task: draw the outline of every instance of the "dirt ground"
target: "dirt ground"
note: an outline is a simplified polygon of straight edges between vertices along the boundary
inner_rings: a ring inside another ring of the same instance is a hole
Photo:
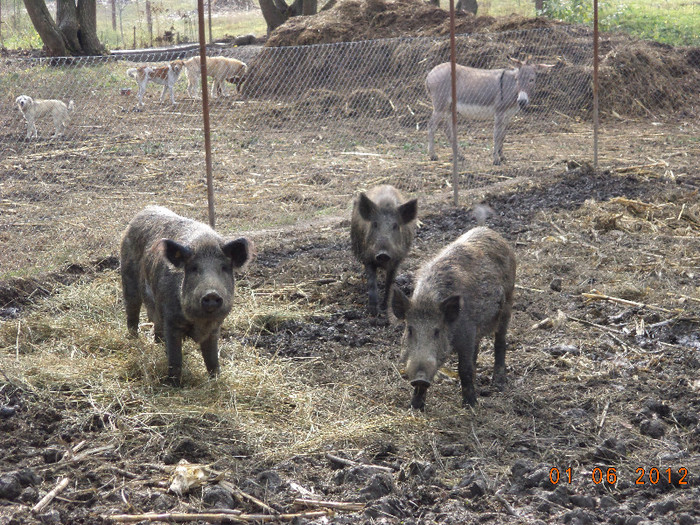
[[[460,408],[453,361],[430,392],[425,414],[409,410],[410,390],[396,371],[402,328],[384,315],[373,319],[365,313],[365,284],[349,250],[347,219],[256,235],[259,251],[255,262],[239,284],[240,297],[276,289],[279,301],[313,306],[311,315],[271,318],[244,334],[227,330],[223,344],[225,368],[237,369],[232,347],[254,347],[261,357],[306,364],[297,379],[316,385],[354,384],[361,391],[347,401],[360,403],[368,415],[379,409],[406,414],[416,428],[410,436],[385,427],[366,440],[331,442],[316,450],[272,459],[251,443],[240,442],[225,415],[204,415],[194,423],[119,436],[120,421],[139,408],[100,408],[86,391],[77,401],[70,387],[45,390],[33,387],[11,372],[11,344],[5,347],[3,361],[0,476],[1,523],[103,523],[103,515],[146,512],[200,512],[217,507],[238,509],[245,514],[303,512],[293,501],[300,498],[363,503],[361,511],[341,511],[329,518],[298,517],[295,523],[641,523],[696,523],[699,518],[700,421],[698,268],[700,243],[697,193],[700,185],[698,172],[673,180],[652,174],[593,172],[581,168],[547,177],[539,174],[484,191],[478,200],[493,211],[485,223],[502,233],[515,248],[519,263],[515,312],[509,336],[508,387],[502,394],[489,388],[492,353],[488,343],[477,366],[479,406],[473,410]],[[442,246],[476,223],[472,209],[445,204],[447,194],[421,213],[422,227],[397,282],[409,293],[415,269]],[[164,468],[183,458],[223,473],[224,483],[213,482],[181,498],[168,492]],[[40,516],[32,517],[28,509],[63,476],[72,479],[66,490]],[[115,260],[81,274],[80,283],[104,279],[117,289]],[[87,441],[86,453],[65,456],[66,449]],[[187,367],[202,368],[195,351],[186,359]],[[239,490],[265,503],[240,496]],[[615,299],[595,298],[599,292]]]
[[[591,125],[575,114],[525,114],[514,121],[505,143],[506,164],[491,166],[489,126],[471,129],[464,145],[468,157],[459,172],[460,206],[453,206],[448,145],[440,141],[440,162],[425,159],[424,107],[410,126],[398,126],[399,116],[360,121],[343,109],[331,125],[304,101],[227,100],[212,105],[217,228],[226,235],[246,235],[256,244],[256,259],[237,280],[236,307],[222,329],[222,376],[210,382],[195,345],[186,345],[182,389],[165,385],[165,356],[145,318],[139,340],[127,340],[120,293],[117,256],[119,236],[131,216],[148,203],[160,203],[194,219],[207,219],[197,101],[181,99],[176,108],[158,105],[151,91],[146,112],[131,112],[133,99],[101,96],[99,112],[75,123],[84,133],[70,141],[43,139],[27,145],[20,142],[24,126],[16,112],[4,115],[1,144],[13,144],[0,165],[0,525],[112,523],[115,515],[169,514],[158,521],[176,520],[172,513],[214,513],[189,522],[356,523],[399,524],[528,523],[694,524],[700,522],[700,155],[695,99],[673,99],[649,113],[607,115],[602,124],[598,171],[591,169]],[[402,328],[389,312],[373,318],[366,313],[366,282],[349,249],[349,205],[357,190],[388,182],[419,200],[420,228],[396,281],[409,294],[418,267],[481,218],[513,245],[518,261],[514,314],[508,336],[508,383],[503,393],[491,389],[492,343],[484,340],[477,367],[477,408],[461,408],[455,359],[440,371],[423,413],[410,410],[411,389],[399,372]],[[182,459],[203,467],[203,485],[181,495],[169,489],[175,465]],[[63,479],[68,479],[61,492],[41,510],[30,510]],[[646,56],[638,52],[612,56],[624,65]]]

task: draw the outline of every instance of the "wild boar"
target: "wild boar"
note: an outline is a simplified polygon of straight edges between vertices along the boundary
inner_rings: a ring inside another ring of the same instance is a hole
[[[393,288],[392,309],[397,318],[405,322],[402,360],[406,376],[414,388],[411,404],[413,408],[424,410],[426,393],[438,370],[444,363],[452,351],[456,351],[464,406],[477,404],[474,385],[475,369],[481,337],[495,333],[495,359],[492,384],[500,390],[505,385],[506,377],[505,359],[506,349],[506,334],[512,311],[516,266],[515,254],[505,240],[497,233],[487,227],[477,227],[464,234],[445,248],[431,261],[421,267],[417,275],[415,288],[411,298],[407,298],[397,286]]]
[[[386,271],[385,294],[381,307],[386,310],[391,288],[398,266],[408,253],[415,233],[415,221],[417,213],[417,198],[406,202],[398,190],[390,185],[383,185],[372,188],[365,193],[360,193],[354,202],[351,223],[351,241],[353,253],[364,266],[368,277],[369,310],[371,315],[377,315],[378,294],[377,283],[377,269],[382,268]]]
[[[125,230],[121,244],[121,278],[128,330],[133,337],[137,336],[141,305],[145,302],[148,318],[154,325],[154,334],[157,342],[165,341],[169,380],[176,386],[180,385],[182,362],[182,341],[186,335],[199,344],[206,367],[212,377],[219,372],[218,341],[221,324],[231,310],[235,284],[234,270],[242,267],[250,260],[250,244],[245,238],[226,241],[210,227],[202,223],[182,217],[165,208],[151,205],[136,215]]]

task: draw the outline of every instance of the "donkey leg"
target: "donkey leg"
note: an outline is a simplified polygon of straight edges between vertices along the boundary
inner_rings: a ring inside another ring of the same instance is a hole
[[[499,115],[497,114],[495,118],[494,129],[494,148],[493,153],[494,165],[499,165],[506,160],[503,154],[503,145],[507,127],[509,120],[505,115]]]
[[[434,136],[437,128],[439,126],[443,116],[441,112],[434,110],[428,123],[428,152],[430,160],[436,161],[438,158],[435,152]]]
[[[452,144],[453,138],[455,132],[453,125],[451,115],[447,115],[444,120],[445,124],[445,132],[451,148]],[[464,160],[465,156],[457,144],[457,157],[459,161]]]

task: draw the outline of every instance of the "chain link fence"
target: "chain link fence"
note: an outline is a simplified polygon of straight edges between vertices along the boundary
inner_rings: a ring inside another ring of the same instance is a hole
[[[217,223],[224,233],[277,227],[328,215],[344,215],[354,192],[379,183],[390,183],[416,197],[449,190],[451,178],[451,150],[442,131],[436,134],[439,162],[428,161],[426,125],[433,109],[424,84],[429,70],[450,58],[448,38],[424,37],[280,48],[241,46],[220,52],[248,63],[248,75],[239,92],[231,83],[228,95],[211,98],[210,109]],[[142,110],[137,110],[137,84],[125,71],[143,64],[157,65],[191,56],[195,51],[173,51],[165,53],[60,59],[3,59],[0,72],[0,279],[50,271],[76,259],[89,260],[116,253],[120,234],[133,213],[153,202],[206,221],[205,166],[201,98],[188,96],[184,72],[175,86],[175,104],[160,99],[162,86],[149,83]],[[505,165],[492,166],[493,122],[459,119],[458,136],[465,158],[460,167],[460,187],[466,190],[511,178],[565,170],[592,160],[592,33],[584,26],[554,25],[540,28],[457,36],[457,62],[479,68],[512,68],[512,58],[555,66],[539,75],[530,107],[512,120],[505,139]],[[602,39],[600,102],[602,122],[599,150],[600,165],[607,169],[658,162],[673,170],[673,159],[698,159],[698,105],[700,101],[700,52],[693,48],[673,48],[615,35]],[[55,137],[51,116],[37,117],[38,138],[26,138],[27,124],[14,100],[20,95],[74,103],[64,135]]]

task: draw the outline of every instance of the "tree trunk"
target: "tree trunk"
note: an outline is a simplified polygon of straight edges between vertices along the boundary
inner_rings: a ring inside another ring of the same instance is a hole
[[[458,0],[457,4],[455,8],[458,11],[464,11],[469,12],[475,15],[477,14],[478,7],[477,0]]]
[[[293,4],[289,5],[283,0],[259,0],[260,7],[264,18],[266,22],[268,35],[291,17],[301,15],[313,15],[317,13],[317,0],[294,0]]]
[[[64,56],[68,54],[66,44],[61,33],[50,14],[44,0],[24,0],[25,7],[35,29],[39,35],[47,49],[49,56]]]
[[[112,27],[113,31],[117,31],[117,17],[116,0],[111,0],[111,9]]]
[[[103,54],[105,50],[99,40],[97,35],[96,6],[96,0],[78,0],[77,6],[78,14],[78,20],[80,25],[79,36],[82,49],[82,54],[87,55],[99,55]]]
[[[151,48],[153,45],[153,27],[152,18],[151,5],[150,0],[146,0],[145,4],[146,20],[149,37],[149,44]]]
[[[57,0],[57,7],[56,22],[51,16],[44,0],[24,0],[25,7],[35,29],[44,43],[49,56],[84,55],[98,55],[103,53],[104,49],[97,36],[96,17],[96,0],[78,0],[77,5],[74,0]]]
[[[80,54],[81,48],[79,37],[80,23],[79,25],[77,8],[74,0],[57,0],[57,5],[56,22],[58,29],[62,34],[70,55]]]
[[[304,0],[302,8],[302,15],[306,16],[313,15],[317,13],[317,0]]]
[[[273,0],[259,0],[261,11],[267,25],[267,33],[268,35],[287,20],[288,16],[287,13],[280,10]]]
[[[538,13],[542,11],[544,8],[544,0],[535,0],[535,8]]]

